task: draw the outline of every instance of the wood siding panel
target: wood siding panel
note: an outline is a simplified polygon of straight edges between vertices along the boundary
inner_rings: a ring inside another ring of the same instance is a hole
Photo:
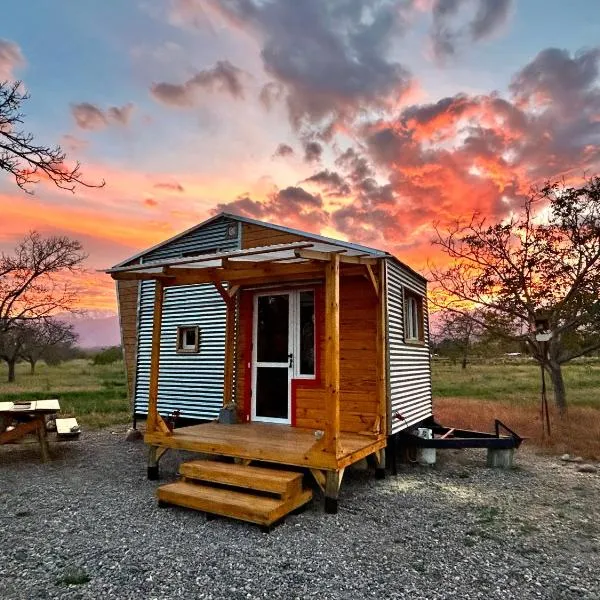
[[[340,281],[340,387],[341,391],[340,410],[341,430],[349,432],[370,431],[378,416],[376,365],[376,316],[377,298],[370,282],[361,277],[342,277]],[[298,381],[296,396],[296,426],[322,430],[325,425],[325,385],[323,376],[318,387],[302,387],[302,383]],[[322,333],[319,342],[321,346],[320,357],[322,373],[324,368],[324,305],[316,316],[321,320],[319,329]]]
[[[121,335],[127,380],[127,387],[129,402],[133,402],[135,386],[135,379],[137,352],[137,327],[138,305],[139,282],[135,281],[117,281],[117,290]]]
[[[291,243],[301,241],[306,241],[309,239],[298,235],[275,230],[262,226],[252,224],[242,223],[242,249],[266,246],[270,245]]]

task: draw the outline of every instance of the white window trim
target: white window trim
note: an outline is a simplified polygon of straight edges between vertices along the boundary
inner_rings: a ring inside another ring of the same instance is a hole
[[[181,354],[196,354],[200,352],[200,328],[196,325],[179,325],[177,328],[176,351]],[[195,333],[196,343],[192,345],[185,344],[185,335],[188,330],[193,330]]]
[[[406,331],[405,335],[405,339],[411,341],[420,341],[419,332],[419,312],[417,299],[411,295],[405,295],[406,308],[405,311],[405,327]]]

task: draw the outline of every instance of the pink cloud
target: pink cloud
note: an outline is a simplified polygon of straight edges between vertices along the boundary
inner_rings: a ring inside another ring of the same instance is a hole
[[[8,80],[9,81],[14,80],[14,70],[25,65],[25,59],[20,48],[16,43],[6,40],[0,38],[0,82]]]

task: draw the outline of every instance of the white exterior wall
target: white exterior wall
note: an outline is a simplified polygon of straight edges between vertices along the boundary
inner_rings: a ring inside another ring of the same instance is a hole
[[[387,340],[387,353],[389,413],[388,417],[389,429],[388,433],[392,434],[413,426],[432,415],[431,370],[430,363],[429,330],[426,289],[426,282],[392,259],[386,259]],[[423,296],[424,336],[424,343],[406,343],[404,339],[404,288]]]

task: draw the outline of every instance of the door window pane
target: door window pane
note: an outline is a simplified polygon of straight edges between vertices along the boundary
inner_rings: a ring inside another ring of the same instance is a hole
[[[289,295],[258,296],[257,329],[257,361],[262,362],[275,362],[288,363],[288,351]]]
[[[315,317],[314,292],[310,291],[300,292],[300,321],[299,325],[300,329],[300,354],[299,373],[302,375],[314,375],[315,371]]]
[[[288,368],[287,367],[257,367],[256,380],[256,416],[261,417],[288,419]]]

